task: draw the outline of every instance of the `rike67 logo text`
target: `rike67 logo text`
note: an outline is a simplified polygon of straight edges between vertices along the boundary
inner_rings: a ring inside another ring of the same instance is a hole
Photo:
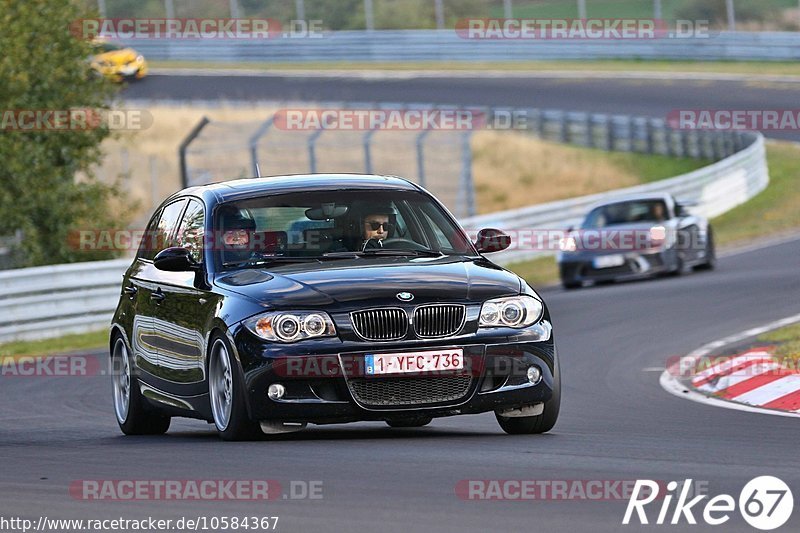
[[[660,525],[667,523],[674,525],[684,523],[693,525],[698,523],[696,513],[707,525],[722,525],[729,521],[736,508],[747,523],[753,527],[762,530],[773,530],[785,524],[791,516],[793,509],[793,495],[788,485],[778,478],[771,476],[760,476],[748,482],[739,494],[738,503],[732,495],[722,494],[713,497],[701,504],[709,495],[704,494],[692,497],[692,480],[688,479],[680,484],[674,480],[667,484],[667,491],[661,502],[655,522]],[[654,519],[652,513],[660,504],[653,505],[649,516],[646,507],[659,498],[659,483],[651,480],[637,480],[627,506],[622,523],[626,525],[631,523],[648,524]]]

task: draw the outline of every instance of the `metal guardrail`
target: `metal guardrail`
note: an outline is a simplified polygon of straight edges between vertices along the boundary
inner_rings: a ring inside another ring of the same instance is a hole
[[[491,227],[510,230],[561,229],[577,222],[591,204],[615,195],[648,192],[670,192],[680,198],[698,202],[697,213],[711,217],[721,214],[753,197],[766,187],[769,181],[763,136],[759,133],[721,132],[714,134],[668,130],[662,122],[636,117],[611,117],[554,111],[542,111],[539,122],[534,121],[532,129],[560,141],[615,149],[724,159],[690,173],[654,183],[541,205],[461,219],[462,226],[470,230]],[[122,274],[130,263],[129,259],[82,263],[0,271],[0,342],[48,337],[100,328],[107,325],[118,301]],[[505,264],[542,255],[542,251],[517,249],[512,245],[512,249],[493,255],[492,259]]]
[[[74,332],[88,331],[107,324],[119,298],[122,274],[130,264],[129,259],[59,265],[0,271],[0,343],[14,340],[52,337]]]
[[[345,31],[329,32],[313,38],[283,38],[256,40],[219,40],[141,39],[124,41],[151,60],[234,62],[313,62],[344,61],[348,62],[485,61],[556,60],[563,59],[649,59],[787,61],[800,59],[800,32],[723,32],[703,37],[644,39],[582,40],[486,40],[464,39],[453,30],[379,30],[375,31]]]

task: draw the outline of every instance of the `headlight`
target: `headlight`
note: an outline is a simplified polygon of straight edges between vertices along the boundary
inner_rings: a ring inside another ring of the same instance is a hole
[[[144,59],[142,55],[138,55],[135,59],[135,62],[140,63],[144,61]]]
[[[538,299],[527,295],[521,295],[512,297],[499,298],[485,301],[481,309],[479,327],[506,327],[521,328],[530,326],[539,321],[543,313],[543,305]]]
[[[335,327],[330,317],[325,312],[270,312],[247,320],[243,323],[251,332],[268,341],[289,343],[311,338],[328,337],[336,335]]]

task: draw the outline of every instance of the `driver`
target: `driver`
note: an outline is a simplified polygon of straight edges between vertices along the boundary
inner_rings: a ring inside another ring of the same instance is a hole
[[[256,222],[251,218],[244,216],[239,209],[225,206],[219,217],[222,234],[222,243],[224,254],[224,262],[243,262],[248,260],[253,256],[252,237],[256,229]]]
[[[651,214],[653,220],[660,221],[664,221],[666,218],[664,205],[660,201],[652,205]]]
[[[394,233],[395,224],[391,221],[394,217],[394,210],[388,206],[371,207],[367,214],[362,217],[362,250],[372,247],[382,247],[384,240]]]

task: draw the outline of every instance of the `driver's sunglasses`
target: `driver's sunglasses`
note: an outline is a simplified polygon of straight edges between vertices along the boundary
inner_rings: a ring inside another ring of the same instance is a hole
[[[380,227],[384,227],[382,231],[389,232],[394,229],[394,224],[386,222],[367,221],[364,223],[368,224],[372,231],[378,231]]]

